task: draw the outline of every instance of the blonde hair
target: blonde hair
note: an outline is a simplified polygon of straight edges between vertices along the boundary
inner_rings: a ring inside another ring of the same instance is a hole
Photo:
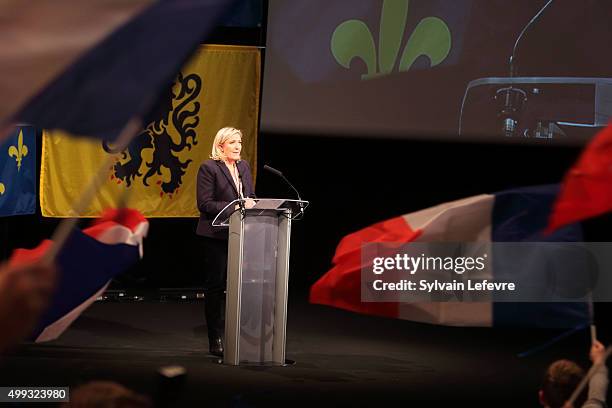
[[[224,144],[228,139],[236,134],[239,134],[242,140],[242,131],[233,127],[224,127],[219,130],[216,135],[213,142],[211,154],[210,158],[214,160],[226,160],[226,157],[221,150],[220,145]]]

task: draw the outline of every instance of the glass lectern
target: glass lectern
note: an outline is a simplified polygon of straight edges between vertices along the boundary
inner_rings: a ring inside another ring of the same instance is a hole
[[[236,200],[219,213],[213,222],[214,226],[229,226],[227,289],[225,319],[225,348],[223,362],[230,365],[285,365],[285,356],[290,240],[291,220],[300,219],[308,205],[308,201],[281,199],[256,199],[255,207],[244,209],[244,201]]]

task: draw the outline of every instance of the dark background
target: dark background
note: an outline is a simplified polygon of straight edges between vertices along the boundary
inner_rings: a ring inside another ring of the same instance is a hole
[[[263,170],[263,165],[267,164],[280,170],[290,179],[310,205],[303,220],[294,223],[292,231],[290,288],[292,297],[305,299],[312,284],[329,269],[336,246],[343,236],[374,223],[451,200],[518,187],[559,182],[582,148],[578,146],[562,146],[546,139],[526,144],[524,139],[506,139],[504,144],[430,140],[423,134],[405,134],[403,138],[386,138],[379,134],[354,137],[312,132],[308,134],[260,132],[258,140],[258,161],[256,190],[259,197],[294,197],[293,193],[280,178]],[[145,255],[142,261],[113,282],[111,289],[142,293],[154,297],[165,291],[196,292],[203,279],[198,241],[195,234],[197,219],[177,218],[154,219],[150,220],[150,233],[145,242]],[[208,43],[237,44],[266,46],[267,0],[253,0],[248,2],[212,34]],[[14,248],[35,246],[43,239],[50,237],[59,220],[41,217],[39,208],[36,215],[0,218],[1,257],[6,260]],[[585,224],[587,241],[608,241],[609,217],[600,217]],[[486,8],[473,6],[473,13],[484,13],[482,21],[494,24],[486,18],[500,2],[485,2]],[[595,17],[592,12],[600,2],[594,0],[585,3],[586,15],[572,16],[585,21]],[[531,42],[532,52],[526,44],[524,50],[534,54],[550,48],[550,52],[559,53],[559,47],[547,47]],[[597,66],[593,59],[577,58],[582,65]],[[546,14],[544,21],[558,21],[554,12]],[[558,32],[560,39],[569,38],[566,30]],[[536,12],[541,5],[530,5]],[[40,131],[37,136],[40,147],[41,136]],[[496,49],[487,43],[485,48]],[[487,25],[478,28],[486,31]]]
[[[543,143],[533,145],[430,142],[407,140],[334,137],[330,135],[263,134],[259,136],[259,154],[256,184],[257,196],[294,198],[293,193],[282,179],[262,169],[267,164],[282,171],[310,203],[304,219],[294,222],[292,232],[290,287],[296,295],[305,295],[309,286],[329,268],[337,244],[343,236],[373,223],[455,199],[517,187],[559,182],[580,152],[580,148],[548,145]],[[195,233],[197,218],[150,218],[150,234],[145,241],[145,257],[140,263],[117,279],[112,288],[140,290],[197,287],[201,284],[200,252]],[[7,257],[15,247],[33,247],[43,239],[49,237],[59,220],[41,217],[39,208],[36,215],[2,218],[0,224],[4,237],[3,258]],[[601,228],[589,228],[601,233]]]
[[[572,358],[587,366],[588,329],[579,332],[521,359],[516,354],[543,344],[560,333],[531,328],[452,328],[351,313],[327,307],[305,304],[310,286],[331,267],[331,260],[341,237],[374,223],[455,199],[519,187],[559,182],[580,153],[583,147],[560,145],[547,140],[494,143],[429,140],[425,134],[405,134],[403,138],[387,138],[380,134],[342,136],[317,132],[308,134],[260,132],[258,139],[258,159],[256,186],[258,197],[294,197],[293,192],[276,176],[263,170],[264,163],[283,171],[310,204],[303,219],[292,224],[288,349],[297,362],[295,368],[229,370],[207,360],[202,302],[157,302],[175,295],[195,296],[203,280],[195,218],[151,218],[142,261],[113,281],[110,292],[142,296],[151,302],[96,302],[56,344],[32,345],[5,359],[1,384],[67,385],[90,379],[110,378],[149,394],[165,390],[156,371],[162,365],[179,364],[188,368],[189,375],[181,406],[225,404],[231,396],[234,406],[268,405],[272,402],[327,406],[383,405],[387,398],[413,404],[421,400],[428,405],[449,405],[465,399],[475,406],[535,406],[538,381],[547,364],[560,357]],[[0,218],[0,258],[5,259],[18,247],[31,248],[50,236],[60,220],[42,217],[38,207],[36,215]],[[238,18],[217,29],[208,43],[266,45],[266,1],[252,0]],[[611,216],[603,216],[584,222],[586,241],[609,241]],[[610,345],[609,304],[596,304],[595,315],[600,341]],[[489,11],[503,2],[491,1]]]

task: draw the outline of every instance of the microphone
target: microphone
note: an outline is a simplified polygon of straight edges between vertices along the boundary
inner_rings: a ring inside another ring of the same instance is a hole
[[[284,178],[284,176],[282,173],[282,172],[267,165],[263,165],[264,169],[272,173]]]
[[[298,191],[297,190],[288,179],[284,176],[282,172],[278,170],[267,165],[264,165],[264,169],[282,178],[293,190],[296,194],[298,198],[298,200],[302,200],[300,195]]]

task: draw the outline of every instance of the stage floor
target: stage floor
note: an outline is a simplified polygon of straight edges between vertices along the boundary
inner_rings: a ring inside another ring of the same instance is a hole
[[[473,406],[537,406],[537,391],[545,366],[557,358],[573,358],[586,365],[589,343],[588,332],[578,332],[528,357],[517,357],[520,353],[547,342],[562,331],[522,329],[450,328],[360,315],[294,300],[289,303],[287,358],[297,361],[294,365],[285,367],[234,367],[217,364],[217,360],[208,354],[203,302],[98,302],[85,312],[59,340],[43,344],[27,344],[5,356],[0,363],[0,386],[73,386],[95,379],[114,380],[160,401],[173,400],[176,407],[254,407],[286,404],[290,406],[385,406],[389,405],[422,406],[444,406],[466,402]],[[183,382],[163,381],[156,372],[161,366],[181,365],[188,370]]]

